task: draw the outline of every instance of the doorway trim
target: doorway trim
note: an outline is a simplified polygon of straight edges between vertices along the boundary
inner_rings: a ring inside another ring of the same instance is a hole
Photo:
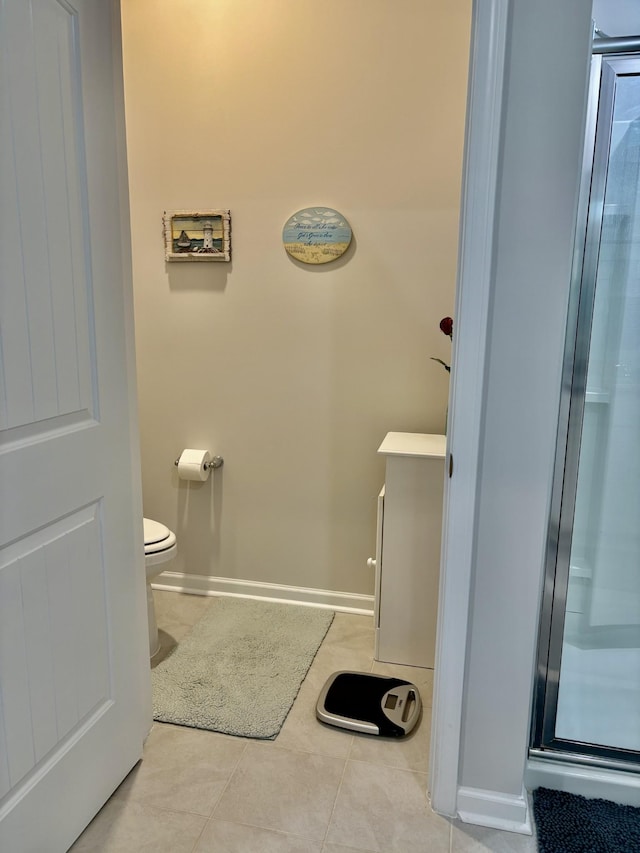
[[[452,372],[449,401],[450,429],[447,439],[447,456],[455,459],[455,477],[446,479],[442,539],[439,604],[429,782],[431,805],[439,813],[456,817],[458,809],[459,769],[472,566],[474,551],[481,441],[483,432],[482,415],[486,368],[489,303],[494,266],[497,205],[510,0],[476,0],[473,10],[461,209],[453,360],[457,368]]]
[[[559,4],[545,0],[535,8],[524,0],[475,0],[466,139],[454,352],[448,445],[455,473],[445,492],[441,584],[430,778],[431,801],[435,810],[473,823],[520,832],[530,831],[528,800],[522,784],[525,770],[545,543],[563,346],[584,127],[587,77],[592,33],[590,9],[580,0]],[[541,42],[545,43],[546,59],[539,63]],[[544,347],[536,328],[545,329]],[[513,553],[523,557],[514,568]]]

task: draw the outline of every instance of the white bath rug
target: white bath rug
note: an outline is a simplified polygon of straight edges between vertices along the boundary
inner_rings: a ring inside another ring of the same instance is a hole
[[[280,730],[317,651],[334,619],[334,612],[308,607],[227,597],[215,598],[189,634],[152,671],[153,717],[160,721],[258,739],[274,739]]]

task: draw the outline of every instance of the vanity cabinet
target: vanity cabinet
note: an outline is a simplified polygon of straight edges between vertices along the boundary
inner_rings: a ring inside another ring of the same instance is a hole
[[[441,435],[389,432],[377,451],[386,458],[384,486],[378,498],[376,557],[370,561],[375,567],[375,658],[379,661],[430,668],[434,667],[438,594],[446,437]]]

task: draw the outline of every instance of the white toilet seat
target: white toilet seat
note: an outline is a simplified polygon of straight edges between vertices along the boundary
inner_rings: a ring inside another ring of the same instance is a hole
[[[173,548],[176,543],[176,535],[164,525],[151,519],[143,518],[144,532],[144,544],[145,556],[156,554],[160,554]]]

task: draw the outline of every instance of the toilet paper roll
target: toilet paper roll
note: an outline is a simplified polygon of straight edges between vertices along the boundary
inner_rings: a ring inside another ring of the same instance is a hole
[[[184,449],[178,461],[178,475],[180,479],[203,482],[207,480],[210,472],[209,467],[205,468],[205,463],[209,464],[210,458],[209,451],[198,449]]]

